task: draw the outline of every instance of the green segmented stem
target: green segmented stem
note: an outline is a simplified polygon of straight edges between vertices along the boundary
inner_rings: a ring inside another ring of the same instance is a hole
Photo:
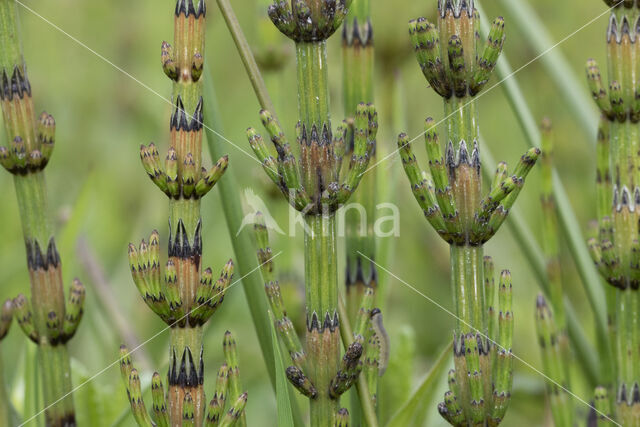
[[[337,313],[338,292],[337,287],[337,249],[335,216],[326,217],[321,216],[305,216],[305,222],[309,228],[305,234],[305,291],[308,328],[306,349],[307,349],[308,368],[307,375],[318,390],[318,397],[310,401],[311,419],[311,426],[326,425],[327,420],[333,420],[336,413],[339,408],[339,400],[330,398],[328,394],[330,381],[339,368],[340,358],[339,335],[329,330],[329,325],[324,325],[327,318],[332,322]],[[312,325],[313,320],[322,324]],[[323,326],[321,333],[318,328]]]
[[[373,41],[373,31],[370,16],[370,0],[362,0],[356,2],[350,10],[345,22],[342,35],[343,81],[343,104],[349,126],[346,138],[346,154],[349,155],[353,150],[351,141],[354,137],[354,128],[352,123],[356,115],[356,108],[359,103],[374,103],[373,82],[374,50]],[[360,226],[364,218],[359,210],[352,209],[345,211],[347,272],[356,277],[358,269],[362,269],[363,277],[367,280],[373,276],[373,264],[358,253],[363,254],[370,259],[376,259],[376,244],[373,232],[373,224],[375,220],[377,173],[367,173],[360,184],[360,191],[353,195],[352,203],[363,207],[366,215],[366,227],[363,231]],[[359,306],[362,295],[362,284],[355,283],[355,287],[348,286],[347,307],[348,311],[352,316]],[[357,424],[360,415],[352,409],[351,414],[351,421]],[[374,148],[372,158],[375,164],[376,149]]]
[[[638,334],[640,330],[640,298],[638,294],[640,286],[640,247],[638,229],[638,207],[640,200],[640,175],[637,171],[640,161],[638,154],[640,129],[638,122],[640,115],[637,100],[638,83],[636,73],[637,29],[627,30],[629,22],[637,21],[639,6],[634,2],[625,2],[612,7],[607,33],[608,97],[597,64],[591,59],[587,64],[587,75],[594,99],[601,110],[602,116],[598,130],[597,157],[597,200],[598,230],[589,241],[589,247],[593,260],[602,276],[613,287],[606,291],[610,339],[614,359],[611,364],[615,372],[615,384],[616,420],[625,425],[637,425],[640,421],[640,351]]]
[[[568,324],[573,343],[580,348],[576,355],[588,370],[591,381],[611,381],[609,341],[606,328],[606,301],[605,296],[592,264],[574,213],[568,202],[567,194],[556,170],[554,170],[552,176],[555,199],[558,206],[558,218],[575,262],[596,320],[596,332],[598,352],[590,351],[580,324],[572,313],[568,311]],[[505,56],[496,64],[496,74],[523,131],[528,146],[535,146],[540,140],[538,125],[526,102],[516,79],[506,78],[514,72]],[[556,82],[563,81],[560,91],[573,94],[568,98],[576,111],[580,111],[579,118],[586,130],[598,127],[592,122],[592,117],[583,101],[583,91],[576,89],[575,81],[568,76],[572,74],[561,70],[564,66],[562,57],[556,52],[550,52],[550,55],[545,55],[543,61],[549,68],[551,74]],[[520,0],[508,4],[503,1],[503,6],[509,9],[516,18],[519,26],[529,32],[535,27],[535,13]],[[549,43],[541,41],[549,38],[539,26],[536,33],[541,38],[533,38],[538,49]],[[603,361],[598,364],[594,357],[597,353]],[[541,279],[541,285],[548,296],[549,293]],[[522,23],[525,15],[532,20]],[[519,230],[517,234],[521,240],[523,233]],[[482,9],[478,3],[477,7],[482,14]],[[517,220],[517,215],[513,220]]]
[[[477,38],[478,14],[474,2],[439,0],[438,24],[431,24],[423,18],[410,21],[409,30],[419,64],[430,85],[443,99],[445,118],[445,155],[441,151],[433,121],[428,119],[426,127],[426,148],[430,163],[430,174],[422,173],[403,133],[399,138],[398,144],[404,167],[416,198],[429,222],[450,246],[452,291],[458,320],[455,330],[454,359],[456,367],[450,389],[439,409],[442,416],[453,425],[497,425],[502,421],[509,403],[512,383],[512,364],[511,343],[513,331],[513,316],[511,310],[511,280],[508,272],[503,272],[498,289],[498,315],[493,300],[495,293],[492,263],[483,257],[483,244],[495,234],[506,218],[521,190],[525,179],[540,154],[538,149],[528,150],[510,174],[505,164],[499,167],[488,195],[482,197],[482,180],[480,160],[478,113],[474,96],[485,86],[501,52],[504,41],[504,20],[496,17],[482,53]]]
[[[4,83],[0,89],[0,100],[9,147],[0,147],[0,163],[14,175],[14,182],[26,248],[31,288],[31,298],[29,302],[22,294],[14,300],[19,324],[30,339],[38,344],[38,355],[43,381],[43,390],[46,423],[50,426],[75,425],[75,414],[73,402],[70,362],[66,344],[73,336],[81,319],[84,289],[80,281],[73,284],[70,293],[68,306],[65,305],[60,258],[56,248],[51,215],[48,204],[44,170],[51,156],[54,144],[55,122],[52,116],[44,112],[37,122],[32,97],[32,92],[23,58],[17,20],[15,0],[1,0],[0,5],[0,74]]]
[[[568,427],[574,425],[574,419],[572,399],[563,388],[568,388],[568,378],[566,375],[566,369],[563,352],[559,339],[559,330],[554,316],[544,297],[540,295],[537,302],[536,321],[539,345],[541,349],[544,371],[555,383],[547,382],[547,389],[551,410],[555,425]]]
[[[246,426],[246,416],[243,410],[246,399],[246,393],[243,393],[240,381],[239,374],[238,358],[235,339],[230,331],[226,331],[224,338],[223,345],[228,372],[228,386],[229,392],[228,397],[231,402],[234,402],[229,412],[234,411],[233,418],[238,425],[242,426]],[[221,425],[225,424],[224,420]],[[226,422],[231,422],[231,419]]]
[[[295,159],[291,156],[277,122],[263,115],[263,123],[271,135],[278,154],[277,160],[269,154],[262,140],[252,128],[247,131],[250,144],[264,167],[272,167],[277,162],[278,174],[266,171],[291,204],[305,216],[305,286],[307,318],[306,351],[306,373],[296,366],[287,368],[287,375],[297,389],[310,398],[311,425],[333,425],[337,417],[340,395],[345,385],[339,379],[331,397],[329,392],[330,382],[338,373],[340,358],[338,327],[337,255],[335,213],[340,206],[346,203],[358,185],[372,155],[377,131],[377,114],[373,105],[359,104],[356,109],[354,151],[344,181],[340,181],[340,171],[345,144],[346,126],[341,126],[334,139],[330,122],[326,41],[342,24],[351,1],[344,2],[300,0],[295,2],[295,14],[289,2],[274,2],[268,9],[269,16],[279,30],[296,43],[299,121],[296,130],[301,152],[296,176]],[[250,55],[228,6],[224,1],[219,0],[253,83],[261,81],[259,73],[251,64]],[[254,84],[261,106],[270,108],[264,86]]]
[[[162,382],[154,376],[155,392],[153,410],[159,422],[174,425],[203,425],[205,415],[203,326],[218,308],[233,277],[234,264],[230,259],[223,268],[219,279],[214,281],[211,268],[203,270],[201,264],[202,248],[201,198],[209,192],[225,172],[228,165],[228,156],[222,156],[208,172],[202,166],[203,110],[203,83],[201,78],[204,64],[204,35],[206,8],[204,0],[176,0],[174,23],[174,46],[163,41],[161,51],[162,69],[172,82],[174,109],[171,116],[169,148],[163,168],[155,145],[142,146],[140,152],[142,164],[153,183],[169,198],[169,248],[163,283],[160,263],[159,234],[154,230],[148,244],[143,240],[138,250],[133,245],[129,245],[129,257],[132,277],[146,304],[164,321],[170,326],[170,362],[166,403],[161,398]],[[240,395],[238,376],[237,357],[234,358],[231,380],[235,396]],[[132,408],[139,423],[145,420],[141,414],[145,405],[132,403]],[[229,347],[234,347],[226,336],[225,350],[229,358]],[[243,424],[244,416],[241,409],[236,418]]]
[[[268,232],[266,226],[262,213],[258,212],[256,214],[254,227],[258,246],[257,254],[264,282],[265,291],[267,295],[271,309],[274,315],[274,325],[284,343],[295,366],[302,370],[305,364],[305,352],[298,336],[290,319],[286,314],[286,309],[283,302],[279,284],[274,274],[274,262],[272,259],[272,250],[269,244]]]
[[[297,71],[299,116],[302,123],[308,130],[312,129],[314,125],[319,129],[329,122],[329,110],[328,101],[329,97],[328,88],[328,70],[326,42],[300,42],[296,43],[296,57]],[[309,189],[308,184],[304,187]]]
[[[450,249],[451,265],[452,290],[456,304],[457,328],[458,334],[469,334],[476,330],[485,331],[487,311],[485,305],[485,297],[483,267],[483,247],[459,246],[452,245]]]
[[[536,320],[545,373],[557,383],[566,388],[570,387],[569,376],[571,357],[564,304],[564,296],[560,265],[558,242],[557,238],[558,230],[555,199],[553,192],[552,166],[553,152],[553,139],[550,120],[545,119],[541,125],[542,169],[541,202],[543,225],[542,232],[550,299],[552,309],[547,306],[546,301],[541,294],[538,298]],[[570,426],[574,424],[573,400],[557,384],[547,383],[547,390],[552,413],[556,426]]]
[[[377,427],[378,423],[377,421],[376,410],[371,399],[372,392],[369,391],[368,383],[367,379],[364,375],[360,375],[357,380],[357,384],[356,385],[359,399],[362,404],[363,417],[369,427]],[[352,341],[355,337],[344,304],[339,299],[339,304],[338,306],[341,320],[340,325],[340,334],[343,345],[346,348]]]

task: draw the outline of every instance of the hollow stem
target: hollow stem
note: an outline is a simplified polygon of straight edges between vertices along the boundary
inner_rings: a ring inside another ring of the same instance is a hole
[[[65,308],[60,257],[57,251],[53,232],[51,216],[48,206],[44,170],[46,162],[36,163],[35,159],[48,158],[40,135],[36,132],[37,126],[30,86],[22,54],[17,24],[16,6],[14,0],[0,0],[0,72],[4,82],[11,81],[11,85],[1,88],[2,109],[8,140],[13,142],[15,166],[6,168],[13,173],[27,256],[31,288],[31,301],[21,298],[23,308],[29,315],[33,314],[33,330],[28,336],[38,344],[39,359],[42,371],[46,423],[50,426],[75,425],[75,414],[73,405],[70,363],[65,341],[72,336],[63,337],[62,322],[65,317]],[[26,158],[33,159],[33,167],[20,166],[19,162],[27,162]]]
[[[326,47],[326,41],[320,42],[296,42],[296,49],[299,119],[310,132],[315,124],[317,130],[322,130],[322,127],[329,122],[329,107],[328,102],[329,98],[328,85],[328,69]]]
[[[377,197],[377,171],[364,175],[358,190],[352,197],[351,202],[355,207],[345,209],[345,245],[347,272],[346,282],[347,288],[346,308],[351,320],[355,319],[364,291],[365,284],[376,278],[370,259],[376,259],[376,242],[373,230],[375,219],[375,208]],[[344,109],[349,123],[345,147],[347,156],[353,153],[354,130],[353,124],[355,119],[357,104],[362,103],[374,103],[373,78],[374,55],[373,32],[370,17],[370,1],[362,0],[352,5],[344,25],[342,36],[343,70],[343,95]],[[352,422],[357,424],[359,417],[355,406],[350,413]],[[375,147],[370,163],[375,164],[376,152]],[[378,283],[370,283],[372,287]]]
[[[483,248],[479,246],[461,246],[451,245],[450,249],[451,261],[451,282],[458,321],[456,330],[458,334],[476,333],[475,328],[484,334],[487,327],[483,272]]]
[[[311,426],[320,426],[333,425],[334,418],[339,408],[337,399],[332,399],[329,395],[329,384],[339,368],[340,358],[339,333],[336,322],[338,317],[337,264],[336,225],[334,216],[310,215],[304,217],[308,228],[305,234],[305,283],[307,318],[307,334],[306,341],[308,376],[318,391],[317,397],[310,400],[310,412]]]

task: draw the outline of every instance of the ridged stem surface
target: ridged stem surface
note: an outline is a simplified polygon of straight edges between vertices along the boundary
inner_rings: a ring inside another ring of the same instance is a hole
[[[305,278],[307,321],[307,329],[306,343],[308,375],[318,391],[318,397],[310,400],[311,426],[331,426],[339,408],[337,399],[332,399],[328,394],[330,382],[339,368],[340,358],[339,331],[334,323],[338,310],[337,273],[337,249],[335,216],[307,215],[305,219],[308,229],[305,235]]]
[[[47,325],[47,320],[53,312],[58,322],[65,318],[64,294],[60,259],[55,244],[51,216],[48,206],[45,180],[43,168],[13,175],[26,248],[31,288],[31,306],[43,379],[44,403],[48,408],[45,412],[46,424],[52,426],[75,425],[75,414],[73,405],[70,362],[65,340],[54,338]],[[2,108],[8,141],[15,141],[18,137],[22,139],[27,156],[37,148],[36,119],[17,26],[16,3],[12,0],[0,0],[0,69],[3,87]],[[62,333],[56,327],[54,333]]]

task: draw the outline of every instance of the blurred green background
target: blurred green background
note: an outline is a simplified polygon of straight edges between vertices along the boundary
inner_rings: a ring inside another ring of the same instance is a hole
[[[78,276],[88,288],[85,317],[76,337],[69,343],[75,370],[74,385],[96,374],[91,383],[75,392],[76,404],[99,408],[98,399],[108,403],[102,413],[106,426],[127,409],[127,401],[116,362],[121,338],[83,263],[82,240],[97,259],[129,329],[143,341],[153,337],[144,347],[153,366],[142,366],[134,353],[144,381],[149,381],[154,368],[164,374],[168,357],[166,332],[155,335],[165,327],[142,302],[129,275],[126,244],[146,238],[155,227],[167,241],[167,200],[146,177],[138,156],[140,143],[156,142],[162,154],[167,147],[170,104],[27,10],[19,8],[22,36],[36,108],[53,114],[57,123],[56,149],[47,171],[50,206],[55,215],[65,283]],[[173,39],[173,0],[100,1],[58,0],[23,0],[29,7],[164,97],[170,97],[170,85],[160,68],[160,42]],[[376,96],[381,122],[378,143],[382,153],[395,149],[395,134],[404,130],[411,136],[421,133],[425,116],[442,117],[442,103],[427,86],[413,55],[407,32],[407,20],[420,16],[434,17],[436,0],[372,2],[376,49]],[[397,155],[377,167],[380,179],[393,179],[390,202],[400,206],[401,226],[388,269],[450,310],[448,248],[427,224],[413,198],[403,172]],[[583,231],[595,212],[594,151],[590,136],[580,128],[537,60],[516,74],[537,119],[547,115],[554,121],[557,137],[556,162]],[[275,402],[241,286],[230,289],[224,303],[209,323],[205,343],[209,394],[213,386],[213,373],[222,361],[222,340],[225,329],[233,331],[239,344],[241,376],[249,395],[247,410],[249,425],[270,425],[275,418]],[[207,67],[215,82],[224,129],[215,129],[248,153],[244,130],[249,126],[259,127],[259,107],[234,46],[214,1],[208,0]],[[454,318],[393,279],[388,286],[388,304],[384,315],[393,350],[398,335],[409,328],[414,331],[416,356],[412,368],[414,385],[423,377],[451,336]],[[535,337],[534,310],[538,286],[522,253],[506,227],[487,245],[486,252],[494,257],[496,269],[509,268],[514,278],[515,330],[513,352],[537,368],[542,368]],[[0,298],[5,299],[28,290],[28,276],[12,178],[8,173],[0,173]],[[514,164],[527,146],[523,135],[500,87],[479,99],[481,130],[496,157]],[[542,377],[516,360],[514,396],[504,425],[548,425]],[[606,10],[602,2],[536,0],[533,5],[556,42],[566,37]],[[218,270],[233,254],[217,191],[203,200],[204,265]],[[579,85],[587,92],[583,69],[586,58],[593,57],[604,63],[606,14],[558,46],[569,62]],[[237,148],[227,145],[231,167],[225,179],[237,179],[239,186],[267,199],[268,206],[285,229],[288,223],[286,204],[271,194],[258,164]],[[291,43],[278,34],[273,40],[290,54],[284,70],[266,80],[285,129],[291,136],[296,119],[295,66]],[[22,412],[25,373],[34,370],[23,361],[30,345],[15,325],[1,347],[14,404]],[[302,271],[301,232],[294,242],[280,235],[271,243],[275,251],[285,250],[276,267],[288,277],[291,310],[299,302]],[[486,2],[484,24],[497,15],[504,15],[507,23],[506,53],[515,70],[537,55],[496,2]],[[241,0],[232,3],[254,49],[265,49],[265,40],[260,41],[260,19],[265,19],[257,0]],[[566,247],[562,250],[565,286],[588,332],[593,330],[589,308]],[[330,74],[333,118],[342,118],[340,36],[330,39]],[[533,171],[516,207],[535,230],[540,228],[537,169]],[[401,88],[406,129],[395,129],[390,123],[392,91]],[[574,375],[573,391],[588,402],[592,392]],[[443,425],[433,408],[424,425]],[[421,143],[415,150],[426,165]],[[123,425],[132,425],[133,419],[128,415]],[[587,407],[576,404],[585,416]]]

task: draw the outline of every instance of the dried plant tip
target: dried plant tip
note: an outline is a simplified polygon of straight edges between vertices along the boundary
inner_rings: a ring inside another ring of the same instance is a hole
[[[291,366],[286,369],[286,375],[288,379],[295,388],[303,395],[312,399],[316,398],[317,394],[317,390],[309,379],[305,376],[303,372],[299,367],[295,366]]]

